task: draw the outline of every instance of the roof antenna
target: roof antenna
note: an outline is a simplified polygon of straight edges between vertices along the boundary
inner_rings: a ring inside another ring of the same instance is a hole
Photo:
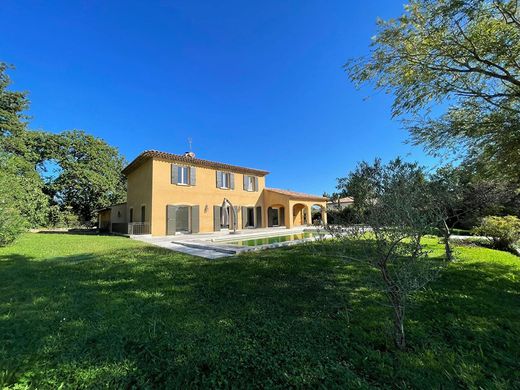
[[[195,154],[192,150],[192,138],[190,137],[186,140],[188,141],[189,151],[185,152],[184,154],[186,157],[195,158]]]

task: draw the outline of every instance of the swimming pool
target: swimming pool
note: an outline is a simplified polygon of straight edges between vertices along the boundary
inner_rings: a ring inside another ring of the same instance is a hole
[[[303,233],[297,233],[288,235],[278,236],[263,237],[233,241],[227,241],[226,244],[244,246],[258,246],[278,243],[290,241],[300,240],[313,237],[312,233],[305,232]]]

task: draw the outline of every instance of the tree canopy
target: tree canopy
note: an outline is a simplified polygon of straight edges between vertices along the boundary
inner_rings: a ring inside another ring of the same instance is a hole
[[[359,85],[368,82],[373,83],[374,87],[394,95],[392,110],[393,115],[402,119],[406,128],[410,131],[413,143],[424,145],[429,153],[436,154],[447,149],[475,164],[484,173],[517,179],[520,171],[520,13],[516,0],[499,1],[481,0],[410,0],[403,15],[396,19],[378,21],[378,31],[372,42],[370,56],[349,61],[345,66],[350,78]]]
[[[93,220],[93,210],[125,200],[125,180],[121,173],[125,160],[116,149],[102,140],[79,130],[65,131],[61,133],[53,133],[28,129],[29,118],[26,114],[30,104],[26,92],[14,91],[10,90],[11,80],[7,72],[11,68],[0,61],[0,173],[1,197],[0,212],[10,224],[3,224],[2,229],[13,232],[3,242],[7,242],[25,227],[45,226],[48,222],[50,213],[55,219],[57,210],[74,212],[83,223]],[[44,179],[41,174],[50,161],[59,167],[58,173]]]

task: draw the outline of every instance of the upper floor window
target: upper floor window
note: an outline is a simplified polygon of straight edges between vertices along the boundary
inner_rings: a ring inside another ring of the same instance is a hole
[[[257,191],[258,189],[258,178],[254,176],[252,176],[244,175],[244,190],[247,191]]]
[[[183,166],[172,164],[171,175],[171,183],[179,185],[189,185],[194,186],[196,183],[196,168],[194,167]]]
[[[223,173],[222,178],[222,187],[220,188],[230,188],[231,178],[231,174],[229,173]]]
[[[216,170],[217,188],[226,189],[234,189],[234,175],[235,174],[227,172],[217,171]]]
[[[182,166],[178,166],[177,169],[178,169],[177,184],[183,184],[188,185],[189,183],[189,172],[188,167]]]

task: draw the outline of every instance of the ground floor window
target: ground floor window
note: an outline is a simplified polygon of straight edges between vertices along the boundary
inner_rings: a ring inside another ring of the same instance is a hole
[[[268,227],[272,227],[281,226],[285,225],[285,212],[284,207],[269,207],[268,210]]]
[[[192,206],[188,205],[167,205],[167,216],[166,227],[167,235],[172,235],[178,233],[199,233],[199,206],[197,205]]]

